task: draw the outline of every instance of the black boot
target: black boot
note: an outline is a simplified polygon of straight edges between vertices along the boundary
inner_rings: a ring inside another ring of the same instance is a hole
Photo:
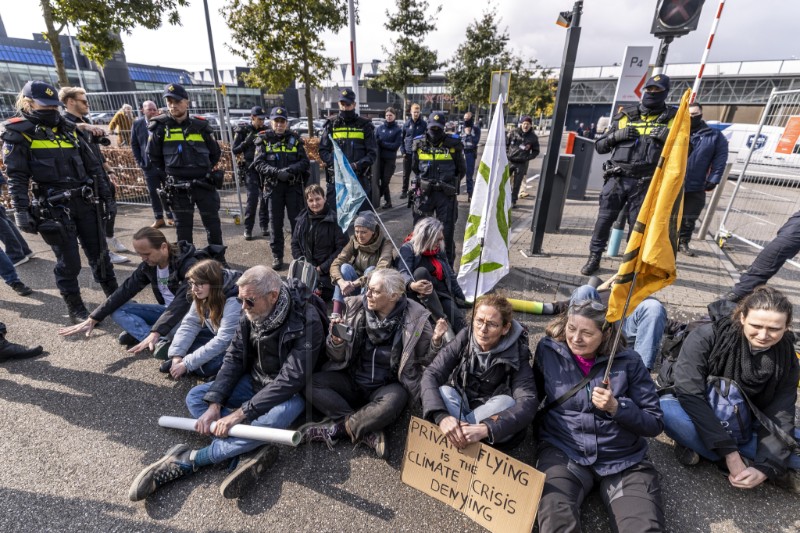
[[[7,341],[4,336],[0,336],[0,362],[12,359],[21,359],[38,356],[43,352],[43,348],[40,346],[30,348]]]
[[[82,322],[89,318],[89,313],[85,306],[80,294],[79,292],[74,294],[68,294],[62,295],[67,305],[70,319],[75,324]]]
[[[600,265],[601,257],[600,253],[591,252],[586,263],[581,270],[581,274],[588,276],[592,274],[598,270]]]
[[[689,245],[688,241],[681,241],[679,242],[679,246],[678,248],[681,253],[690,257],[695,257],[696,253],[689,247]]]

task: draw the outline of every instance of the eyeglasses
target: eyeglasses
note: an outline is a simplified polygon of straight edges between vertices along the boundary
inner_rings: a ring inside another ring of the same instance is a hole
[[[255,303],[255,299],[253,298],[244,298],[236,297],[236,300],[239,304],[249,308],[254,307]]]
[[[589,307],[593,310],[600,312],[606,311],[606,307],[599,301],[590,298],[585,300],[575,302],[570,304],[569,309],[571,311],[573,310],[578,311],[583,310]]]
[[[89,105],[89,103],[87,99],[75,99],[76,101],[84,104]]]
[[[190,280],[189,279],[188,284],[191,287],[197,287],[201,286],[206,285],[209,283],[207,282],[201,282]]]
[[[484,328],[484,326],[490,330],[494,330],[499,329],[501,325],[493,322],[485,321],[481,319],[476,319],[473,323],[474,327],[479,330]]]
[[[372,287],[367,287],[366,294],[369,295],[376,296],[376,297],[381,295],[384,292],[371,288]]]

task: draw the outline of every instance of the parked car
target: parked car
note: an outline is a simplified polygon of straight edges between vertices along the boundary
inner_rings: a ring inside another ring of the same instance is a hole
[[[97,125],[104,124],[109,124],[114,116],[114,113],[108,112],[97,112],[93,113],[90,113],[90,116],[92,123]]]
[[[372,118],[371,120],[374,127],[376,128],[384,124],[385,120],[384,118]]]
[[[308,136],[308,121],[307,117],[301,117],[294,125],[290,126],[291,130],[295,132],[300,135],[304,135]],[[315,132],[314,133],[315,136],[318,135],[324,126],[326,121],[321,119],[315,119],[313,122]]]

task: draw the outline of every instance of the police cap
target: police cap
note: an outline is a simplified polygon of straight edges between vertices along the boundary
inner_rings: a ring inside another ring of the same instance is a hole
[[[58,91],[51,85],[43,81],[28,81],[23,88],[22,91],[23,96],[33,99],[37,103],[46,106],[63,106],[63,103],[58,100]]]
[[[342,89],[339,93],[338,101],[343,102],[349,105],[355,103],[355,94],[353,90],[349,89]]]
[[[644,88],[653,87],[657,87],[665,91],[669,91],[670,87],[670,78],[666,75],[662,74],[658,74],[653,76],[645,83]]]
[[[286,109],[283,107],[277,106],[272,108],[270,115],[270,120],[280,119],[287,120],[288,115]]]
[[[265,118],[266,114],[264,110],[261,106],[255,106],[251,108],[251,113],[250,111],[251,116],[253,116],[259,118]]]
[[[433,111],[430,115],[428,121],[428,129],[437,128],[444,128],[446,123],[445,116],[441,111]]]
[[[188,94],[182,85],[176,83],[172,83],[165,86],[163,96],[164,98],[171,97],[180,100],[189,99]]]

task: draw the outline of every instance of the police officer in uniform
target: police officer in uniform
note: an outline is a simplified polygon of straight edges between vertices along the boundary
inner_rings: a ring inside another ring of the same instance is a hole
[[[429,118],[427,133],[415,139],[412,146],[412,169],[419,177],[417,190],[414,194],[414,224],[422,217],[436,216],[444,225],[445,250],[449,261],[454,265],[455,259],[455,250],[454,233],[457,216],[457,194],[460,181],[466,174],[466,166],[462,142],[457,134],[445,134],[445,115],[440,112],[432,112]]]
[[[255,160],[253,166],[270,189],[269,200],[272,239],[270,244],[273,258],[272,267],[276,270],[283,269],[284,241],[284,213],[288,214],[292,232],[294,232],[297,218],[304,205],[303,188],[310,166],[303,141],[297,133],[288,130],[287,111],[282,107],[274,107],[270,114],[271,128],[263,130],[259,133],[255,141]]]
[[[256,106],[251,109],[251,120],[250,124],[237,127],[232,149],[234,154],[242,154],[244,164],[240,173],[245,179],[247,196],[244,221],[245,227],[244,238],[251,241],[257,210],[259,213],[259,219],[262,235],[266,237],[269,233],[269,218],[267,204],[263,190],[263,184],[259,174],[252,166],[255,158],[255,140],[259,132],[265,128],[265,112],[261,106]]]
[[[77,134],[75,124],[65,119],[59,112],[60,103],[55,87],[43,81],[30,81],[25,85],[16,104],[21,115],[2,123],[3,156],[7,169],[9,191],[15,211],[15,222],[20,229],[28,233],[39,233],[57,257],[54,272],[57,286],[66,303],[71,320],[76,323],[84,321],[89,314],[82,300],[78,280],[81,264],[78,245],[79,241],[90,264],[95,282],[99,283],[107,296],[113,293],[118,286],[107,250],[103,243],[102,214],[112,199],[107,180],[102,178],[102,167],[92,154],[87,143]],[[28,188],[33,179],[33,204],[29,199]]]
[[[424,135],[427,129],[427,123],[420,115],[420,107],[418,103],[413,103],[410,108],[410,116],[406,121],[403,127],[403,143],[401,146],[401,153],[403,156],[403,179],[400,199],[406,199],[408,196],[412,166],[413,152],[412,148],[413,140],[418,137]]]
[[[665,105],[671,83],[668,76],[660,74],[652,77],[646,83],[640,104],[624,108],[615,115],[608,131],[596,141],[595,147],[598,154],[611,153],[610,159],[604,163],[605,183],[600,198],[600,209],[591,240],[589,258],[580,272],[584,275],[590,275],[598,270],[602,253],[606,246],[612,225],[627,202],[629,211],[629,225],[633,228],[660,156],[677,111],[675,107]]]
[[[354,171],[367,196],[371,196],[371,174],[372,166],[377,157],[378,151],[372,122],[368,119],[359,116],[355,108],[355,93],[350,89],[341,89],[339,96],[339,107],[340,111],[337,117],[325,123],[319,147],[319,155],[326,167],[327,191],[327,202],[331,209],[335,210],[334,160],[333,149],[329,135],[339,145]],[[369,209],[368,202],[363,202],[360,211]]]
[[[219,213],[220,207],[220,197],[215,185],[221,185],[221,180],[217,176],[218,183],[214,184],[216,174],[211,171],[221,158],[221,152],[210,125],[205,119],[190,116],[188,94],[180,84],[168,84],[163,94],[167,104],[168,112],[153,118],[148,126],[150,132],[147,149],[147,154],[154,166],[164,172],[167,176],[164,190],[175,217],[177,240],[193,243],[192,231],[195,205],[199,211],[209,245],[223,245],[223,240]]]

